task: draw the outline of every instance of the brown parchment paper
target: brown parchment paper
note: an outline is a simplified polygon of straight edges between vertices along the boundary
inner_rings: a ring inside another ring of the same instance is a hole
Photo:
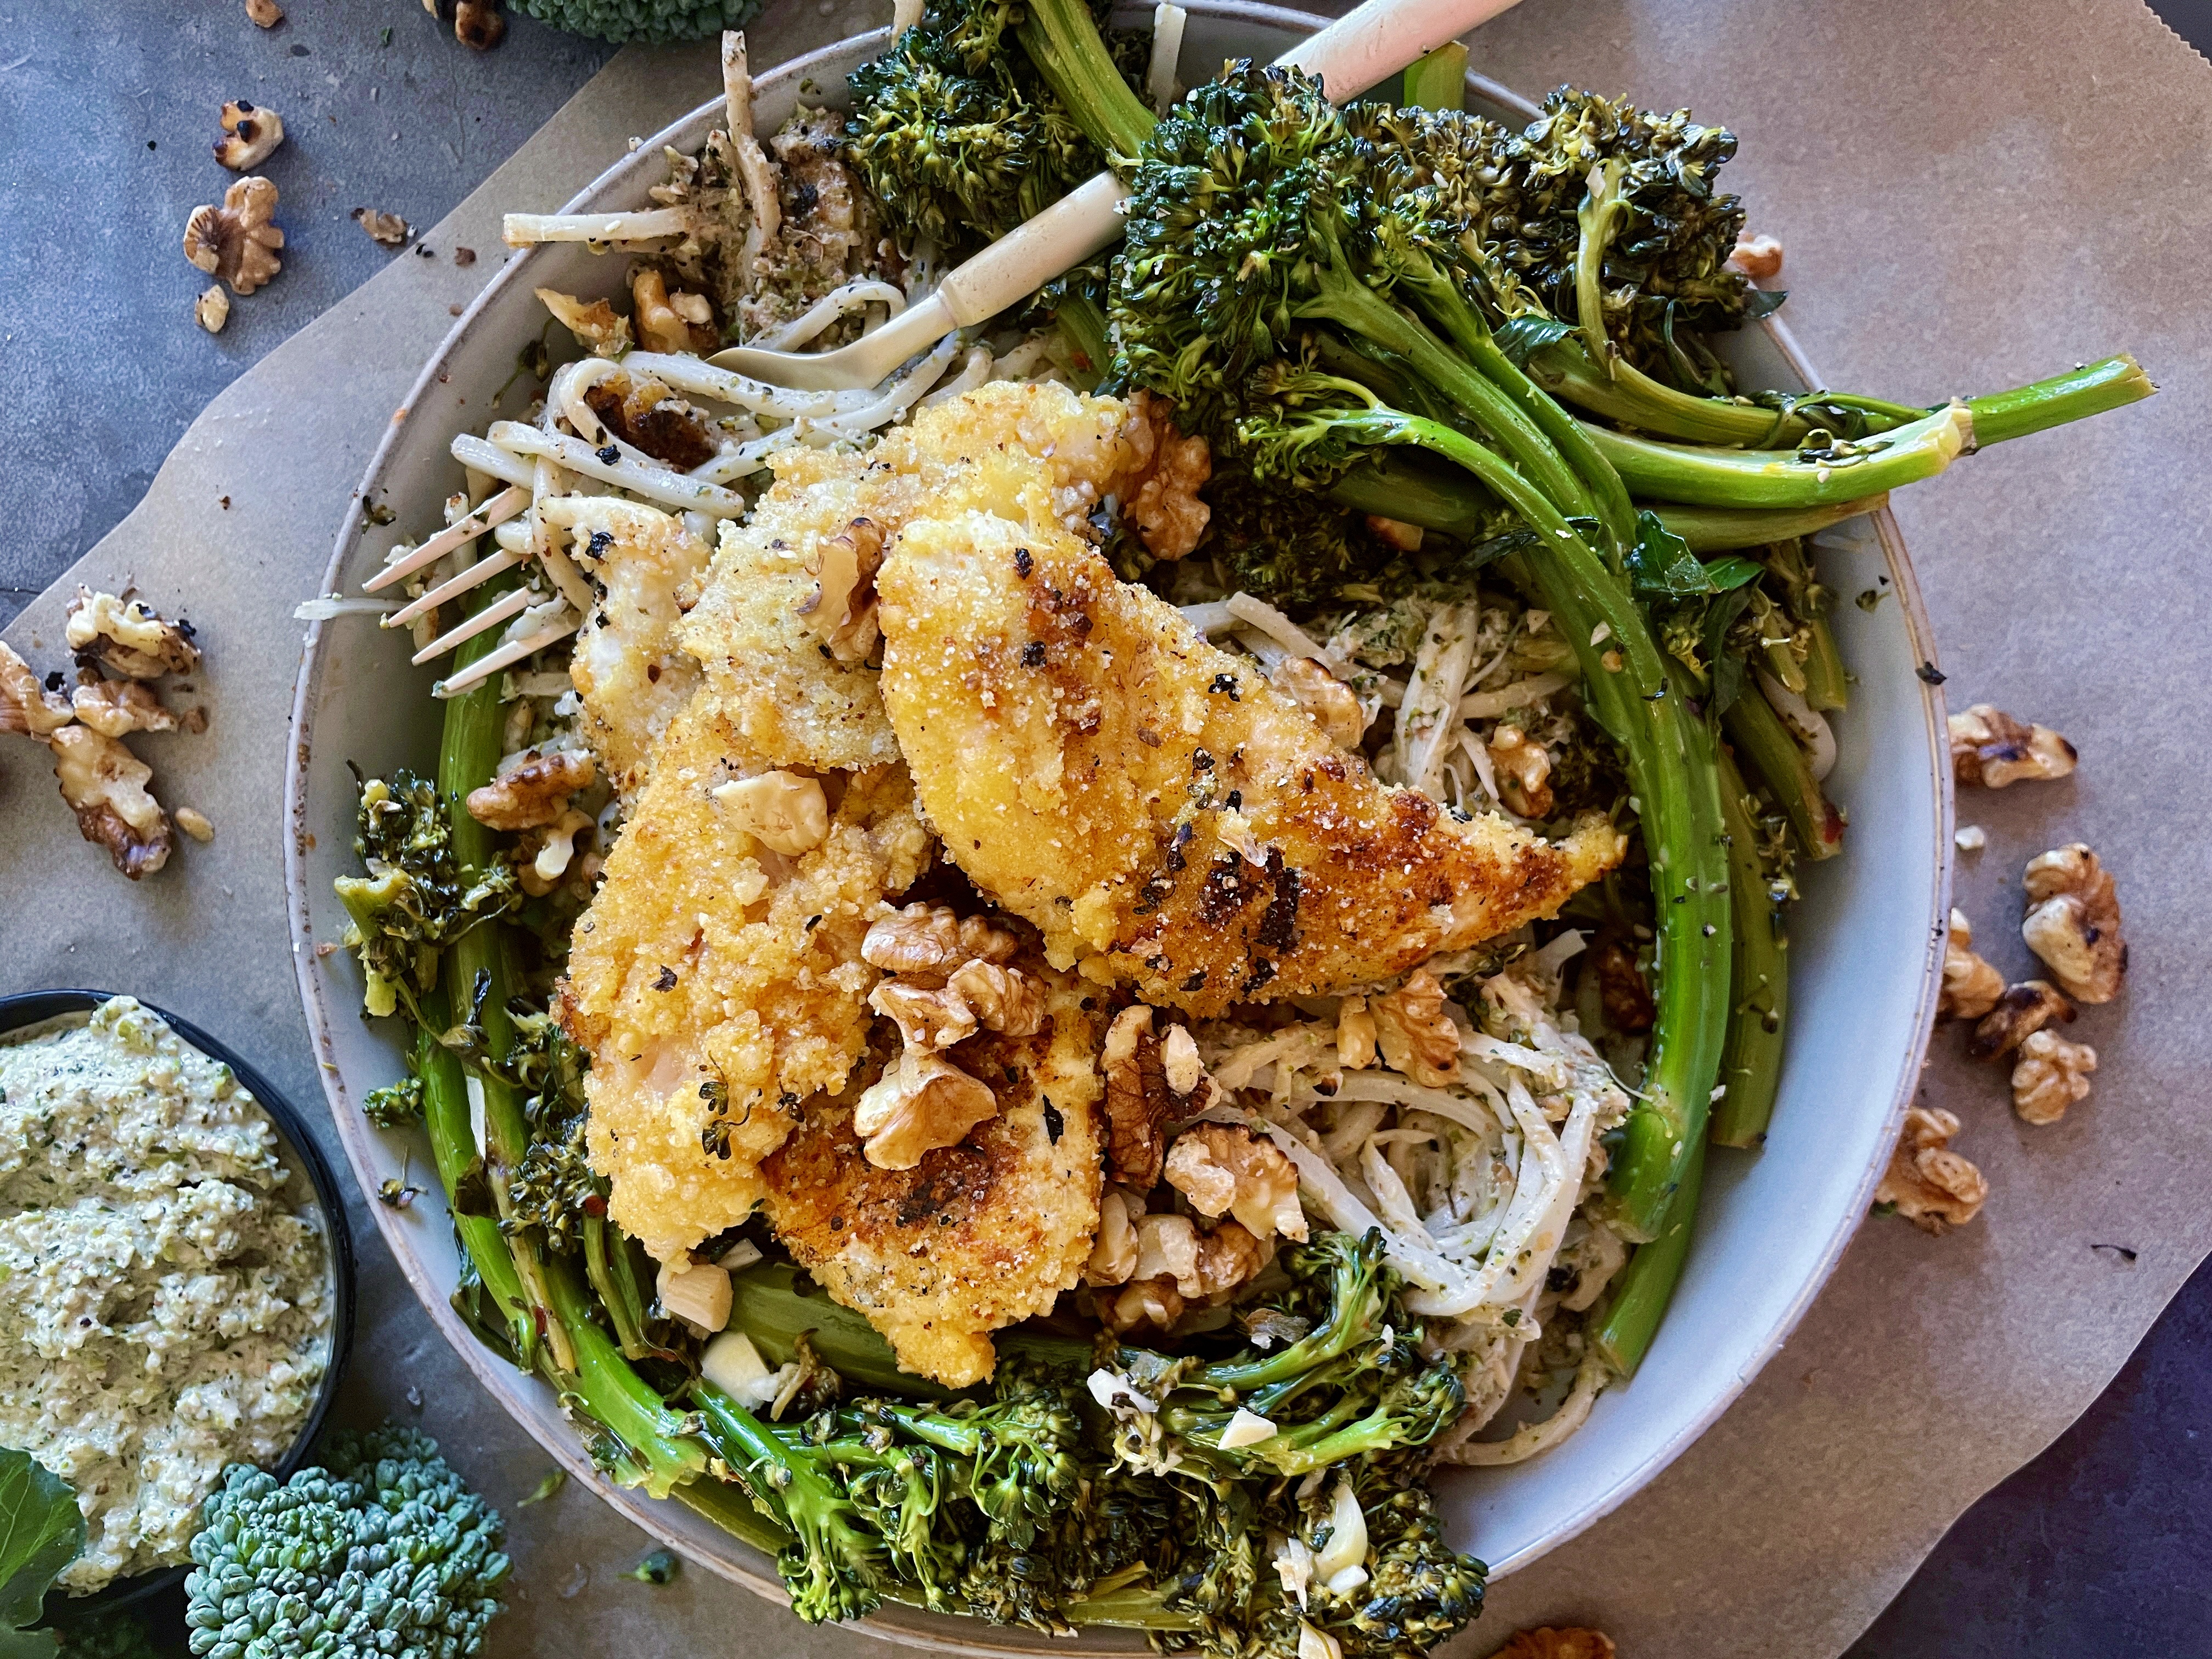
[[[1787,249],[1788,319],[1831,384],[1924,400],[2007,385],[2118,349],[2136,350],[2166,389],[2151,404],[1990,452],[1897,501],[1943,651],[1953,707],[1984,699],[2059,726],[2083,752],[2072,781],[1961,796],[1958,820],[1987,829],[1988,849],[1961,860],[1956,889],[1987,954],[2014,979],[2033,970],[2016,933],[2021,865],[2045,847],[2087,839],[2118,872],[2136,967],[2131,988],[2069,1032],[2100,1050],[2095,1093],[2058,1126],[2031,1129],[2012,1117],[2000,1073],[1965,1061],[1957,1030],[1938,1030],[1923,1092],[1966,1121],[1960,1147],[1988,1172],[1994,1193],[1981,1220],[1942,1241],[1891,1220],[1869,1224],[1793,1340],[1713,1429],[1654,1484],[1587,1534],[1492,1589],[1491,1610],[1456,1651],[1486,1653],[1518,1625],[1588,1620],[1610,1630],[1627,1656],[1832,1656],[1864,1628],[1960,1511],[2053,1438],[2102,1388],[2212,1242],[2200,1175],[2212,1148],[2204,1072],[2212,952],[2191,902],[2206,869],[2207,544],[2212,504],[2191,457],[2211,415],[2212,70],[2134,0],[2025,0],[2002,7],[1929,9],[1911,0],[1528,0],[1475,36],[1474,66],[1531,95],[1565,80],[1727,121],[1744,144],[1727,178]],[[140,740],[164,800],[206,811],[218,836],[133,889],[76,836],[39,749],[0,739],[0,991],[76,983],[133,991],[199,1021],[252,1052],[312,1118],[322,1107],[286,946],[278,839],[284,726],[301,631],[289,612],[320,579],[331,526],[418,367],[495,263],[397,262],[236,382],[193,425],[134,513],[5,632],[41,671],[63,665],[61,609],[76,581],[124,582],[200,626],[208,733]],[[516,1508],[550,1463],[478,1392],[414,1304],[362,1215],[362,1302],[348,1414],[421,1420],[507,1514],[518,1566],[514,1611],[494,1627],[494,1652],[840,1654],[868,1638],[812,1631],[702,1573],[658,1589],[617,1577],[648,1542],[583,1492]],[[626,51],[432,234],[438,242],[495,251],[501,210],[550,208],[718,84],[709,50]],[[750,33],[762,66],[881,21],[872,7],[777,4]]]

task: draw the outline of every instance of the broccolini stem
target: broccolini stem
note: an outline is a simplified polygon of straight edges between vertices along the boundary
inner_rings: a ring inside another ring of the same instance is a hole
[[[1462,41],[1451,40],[1428,53],[1405,70],[1402,102],[1409,107],[1462,112],[1465,107],[1468,48]]]
[[[1370,441],[1416,443],[1472,471],[1537,531],[1550,557],[1533,553],[1527,561],[1544,602],[1576,650],[1590,712],[1622,747],[1644,830],[1657,925],[1658,1009],[1644,1096],[1631,1114],[1612,1181],[1615,1213],[1631,1237],[1651,1237],[1691,1153],[1700,1146],[1724,1042],[1732,920],[1727,901],[1727,867],[1712,734],[1671,686],[1663,660],[1626,584],[1530,484],[1481,444],[1435,422],[1384,410],[1345,417],[1371,428]]]
[[[1723,725],[1742,761],[1775,799],[1790,823],[1802,854],[1814,860],[1824,860],[1841,851],[1844,825],[1840,813],[1826,798],[1802,748],[1755,683],[1747,686],[1723,714]]]
[[[763,1261],[734,1273],[732,1323],[748,1336],[770,1365],[782,1365],[795,1358],[799,1337],[806,1336],[817,1358],[852,1382],[893,1395],[931,1400],[950,1399],[951,1392],[922,1377],[901,1370],[888,1343],[861,1315],[838,1304],[819,1291],[802,1295],[798,1289],[798,1270],[786,1264]]]
[[[640,1483],[650,1495],[659,1498],[707,1473],[707,1454],[681,1414],[670,1411],[661,1396],[633,1370],[593,1318],[591,1302],[572,1264],[556,1258],[545,1261],[541,1268],[552,1300],[553,1322],[569,1340],[576,1361],[569,1374],[554,1379],[557,1384],[575,1395],[586,1412],[619,1441],[629,1454]]]
[[[1494,508],[1462,478],[1455,488],[1397,462],[1397,457],[1387,452],[1345,472],[1328,489],[1328,498],[1355,511],[1389,518],[1468,541],[1478,540],[1486,533]]]
[[[778,1555],[793,1543],[793,1534],[762,1511],[746,1487],[738,1483],[708,1478],[684,1482],[675,1487],[671,1496],[741,1541],[771,1556]]]
[[[1750,509],[1686,506],[1671,502],[1652,503],[1651,507],[1668,530],[1683,539],[1692,551],[1703,554],[1758,547],[1809,535],[1847,520],[1879,510],[1888,504],[1886,494],[1829,506],[1797,509]]]
[[[1100,33],[1086,0],[1030,0],[1017,32],[1019,41],[1040,74],[1079,128],[1117,168],[1134,160],[1158,118],[1122,77]]]
[[[1105,315],[1088,295],[1069,291],[1054,309],[1054,320],[1060,333],[1085,360],[1079,367],[1088,381],[1080,389],[1093,391],[1113,357]]]
[[[1707,1146],[1701,1134],[1689,1148],[1680,1179],[1652,1240],[1638,1246],[1615,1283],[1607,1310],[1590,1341],[1594,1352],[1624,1379],[1632,1376],[1644,1356],[1671,1298],[1688,1250],[1701,1188]]]
[[[1718,757],[1723,821],[1729,838],[1729,890],[1734,923],[1731,981],[1732,1006],[1720,1078],[1726,1092],[1712,1109],[1711,1138],[1721,1146],[1754,1147],[1763,1139],[1776,1100],[1783,1055],[1788,998],[1787,936],[1757,849],[1758,830],[1747,805],[1745,782],[1724,749]]]
[[[586,1214],[580,1222],[587,1278],[612,1323],[624,1358],[633,1360],[647,1357],[657,1351],[643,1334],[644,1305],[629,1260],[624,1236],[604,1217]]]
[[[1972,433],[1966,407],[1953,404],[1882,435],[1846,443],[1818,453],[1718,450],[1656,442],[1584,423],[1590,438],[1637,495],[1696,505],[1758,508],[1799,508],[1854,502],[1939,473],[1969,447]]]
[[[1966,399],[1971,447],[1982,447],[2109,410],[2152,396],[2158,390],[2132,355],[2122,354],[2016,389]]]

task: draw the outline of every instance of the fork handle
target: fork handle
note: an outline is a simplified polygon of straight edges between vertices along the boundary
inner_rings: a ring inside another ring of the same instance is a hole
[[[1118,178],[1103,172],[969,259],[946,276],[937,290],[957,325],[969,326],[987,320],[1120,240],[1123,232],[1122,206],[1128,194]]]
[[[1341,103],[1401,71],[1434,49],[1510,9],[1518,0],[1368,0],[1313,35],[1276,60],[1278,66],[1296,68],[1321,80],[1332,102]]]

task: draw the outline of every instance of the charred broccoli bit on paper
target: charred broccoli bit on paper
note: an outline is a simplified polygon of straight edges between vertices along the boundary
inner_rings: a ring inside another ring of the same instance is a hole
[[[760,11],[760,0],[510,0],[515,9],[555,28],[573,33],[617,42],[669,43],[707,39],[720,30],[742,27]]]
[[[1421,1323],[1405,1310],[1380,1237],[1329,1233],[1285,1254],[1290,1286],[1262,1313],[1272,1329],[1304,1334],[1269,1350],[1248,1349],[1210,1360],[1023,1332],[1009,1335],[991,1396],[923,1403],[880,1397],[845,1400],[796,1425],[765,1421],[710,1382],[693,1389],[716,1452],[790,1532],[779,1565],[803,1618],[855,1618],[890,1597],[1058,1632],[1090,1622],[1138,1626],[1164,1644],[1218,1655],[1295,1659],[1308,1625],[1352,1655],[1415,1655],[1456,1631],[1480,1611],[1486,1569],[1443,1545],[1419,1452],[1457,1418],[1464,1399],[1453,1361],[1423,1358]],[[740,1315],[769,1348],[807,1311],[787,1271],[764,1267],[741,1275]],[[869,1375],[889,1370],[890,1353],[866,1327],[833,1320],[827,1352]]]
[[[365,974],[365,1008],[371,1016],[390,1015],[404,1006],[410,1019],[422,1023],[422,996],[439,982],[441,955],[467,933],[522,902],[513,866],[495,859],[465,865],[455,855],[447,809],[432,783],[401,770],[389,781],[371,779],[362,785],[356,847],[368,873],[339,878],[334,885],[351,921],[344,941],[357,952]]]
[[[1138,94],[1150,46],[1145,32],[1104,30],[1109,8],[1080,0],[1035,0],[1031,5],[998,0],[939,0],[884,53],[852,73],[853,111],[845,128],[846,153],[892,224],[904,237],[926,239],[946,256],[964,253],[1015,228],[1105,167],[1109,155],[1131,155],[1152,118]]]
[[[436,1443],[418,1431],[390,1425],[364,1436],[336,1436],[325,1449],[327,1467],[303,1469],[284,1482],[248,1465],[233,1465],[203,1508],[203,1529],[192,1542],[186,1617],[191,1652],[213,1659],[293,1659],[293,1656],[401,1655],[414,1659],[459,1659],[481,1651],[486,1626],[501,1607],[501,1589],[509,1571],[501,1519],[438,1455]]]

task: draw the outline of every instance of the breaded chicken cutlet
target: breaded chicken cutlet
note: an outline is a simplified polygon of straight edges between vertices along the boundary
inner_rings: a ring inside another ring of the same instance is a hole
[[[987,1380],[996,1361],[989,1333],[1049,1310],[1059,1295],[1077,1284],[1097,1227],[1102,1186],[1097,1056],[1104,1023],[1097,992],[1074,977],[1036,967],[1048,1006],[1045,1030],[1027,1038],[982,1032],[948,1050],[945,1057],[991,1085],[1000,1109],[956,1144],[930,1150],[913,1169],[883,1170],[866,1160],[853,1126],[860,1074],[838,1099],[815,1101],[786,1143],[764,1162],[768,1217],[779,1238],[836,1301],[862,1313],[890,1341],[902,1368],[956,1388]],[[868,1069],[880,1069],[890,1056],[879,1048]]]
[[[1210,1016],[1237,1002],[1344,991],[1401,974],[1425,959],[1553,915],[1571,895],[1619,863],[1626,843],[1607,820],[1594,814],[1558,844],[1500,815],[1455,815],[1420,792],[1379,783],[1359,756],[1335,748],[1310,714],[1270,686],[1251,662],[1212,647],[1171,605],[1116,578],[1104,559],[1078,537],[970,512],[909,522],[878,577],[884,653],[882,691],[921,805],[951,858],[985,894],[1040,928],[1053,963],[1136,986],[1146,1000]]]

